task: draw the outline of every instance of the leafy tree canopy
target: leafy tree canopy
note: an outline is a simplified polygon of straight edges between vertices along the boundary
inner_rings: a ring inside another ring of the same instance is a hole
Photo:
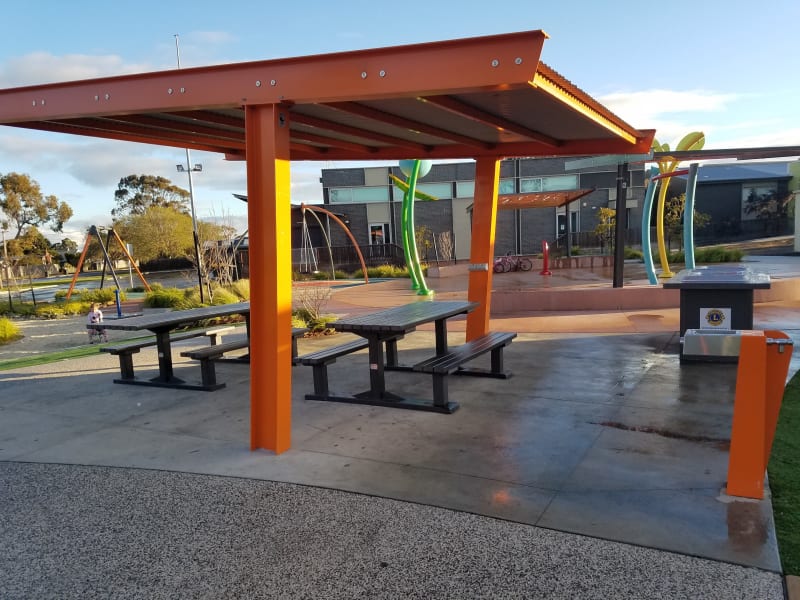
[[[26,227],[35,227],[47,225],[54,231],[62,231],[64,224],[72,217],[73,212],[70,206],[53,195],[43,196],[39,184],[28,175],[13,172],[0,177],[0,208],[5,214],[7,220],[4,224],[4,228],[9,227],[15,231],[14,239],[21,237]]]
[[[170,208],[176,211],[186,213],[189,200],[189,192],[182,188],[173,184],[170,180],[160,176],[144,175],[131,175],[120,179],[115,195],[116,206],[111,212],[114,217],[123,217],[127,215],[142,215],[149,207],[163,207]]]
[[[133,245],[133,257],[144,262],[160,258],[194,258],[194,243],[191,216],[173,207],[157,206],[150,206],[140,214],[130,214],[116,221],[113,227],[124,241]],[[225,227],[202,221],[198,221],[199,240],[211,240],[226,239],[227,234]]]

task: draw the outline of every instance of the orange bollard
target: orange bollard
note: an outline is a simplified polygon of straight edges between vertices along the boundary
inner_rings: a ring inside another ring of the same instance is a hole
[[[791,340],[787,343],[781,340],[789,340],[789,336],[779,331],[742,331],[736,387],[729,459],[727,493],[734,496],[762,499],[764,491],[764,478],[770,455],[792,352]]]

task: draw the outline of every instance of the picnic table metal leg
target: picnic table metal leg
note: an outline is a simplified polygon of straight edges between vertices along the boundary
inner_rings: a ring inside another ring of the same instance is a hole
[[[375,336],[368,337],[369,346],[368,348],[369,358],[370,380],[370,394],[375,397],[382,397],[385,392],[385,384],[384,361],[383,345],[379,337]]]
[[[386,349],[386,367],[391,368],[395,368],[399,366],[398,357],[397,342],[397,338],[390,338],[385,341]]]
[[[446,319],[437,319],[435,323],[436,351],[437,356],[447,353],[448,348],[447,335]]]
[[[173,371],[173,365],[171,351],[171,345],[169,331],[159,331],[154,333],[156,333],[158,361],[159,365],[159,375],[150,381],[165,383],[182,383],[184,381],[174,376]]]

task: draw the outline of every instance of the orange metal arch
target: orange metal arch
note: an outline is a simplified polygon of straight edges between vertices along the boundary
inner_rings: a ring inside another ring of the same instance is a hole
[[[362,267],[362,271],[364,275],[365,283],[368,283],[368,276],[366,264],[357,242],[352,234],[345,224],[335,214],[328,210],[317,206],[312,206],[301,204],[300,206],[302,211],[309,210],[313,212],[319,212],[328,216],[340,225],[353,244],[359,258]]]

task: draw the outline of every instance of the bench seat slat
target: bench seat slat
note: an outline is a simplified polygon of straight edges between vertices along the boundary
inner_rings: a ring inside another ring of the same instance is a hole
[[[305,365],[310,366],[332,362],[339,357],[368,347],[368,340],[364,338],[360,338],[349,342],[307,354],[298,358],[298,361]]]
[[[455,371],[464,363],[485,353],[490,351],[498,346],[509,344],[517,334],[504,332],[492,332],[486,335],[449,350],[446,354],[430,358],[416,364],[411,368],[415,371],[426,373],[451,373]]]
[[[231,341],[206,347],[184,351],[179,354],[182,356],[198,360],[201,359],[218,357],[223,355],[224,353],[248,347],[250,341],[246,338],[244,339]]]

